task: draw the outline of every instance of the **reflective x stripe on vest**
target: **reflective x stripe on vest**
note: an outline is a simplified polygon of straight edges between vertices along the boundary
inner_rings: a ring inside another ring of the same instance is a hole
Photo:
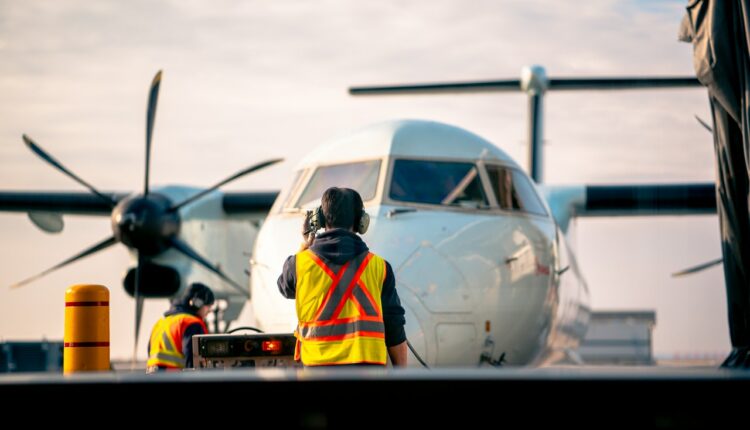
[[[339,268],[330,267],[311,251],[307,250],[297,254],[297,311],[299,322],[297,334],[302,344],[297,347],[302,349],[301,359],[305,365],[357,363],[363,362],[385,364],[386,350],[384,340],[384,328],[380,295],[385,275],[385,261],[374,254],[366,252],[359,255]]]
[[[193,315],[185,314],[175,314],[163,318],[157,322],[152,332],[150,342],[150,355],[146,366],[156,366],[174,368],[183,368],[185,363],[185,357],[182,350],[182,335],[186,327],[195,323],[200,323],[206,331],[203,321]]]

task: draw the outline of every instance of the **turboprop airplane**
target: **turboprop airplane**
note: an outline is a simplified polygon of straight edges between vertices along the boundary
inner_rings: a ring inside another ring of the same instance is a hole
[[[0,193],[0,210],[26,211],[36,225],[51,232],[63,228],[58,213],[82,213],[110,215],[114,235],[63,262],[43,274],[122,241],[132,252],[134,264],[123,284],[138,302],[143,297],[170,297],[180,292],[192,280],[209,272],[223,280],[215,289],[217,297],[230,303],[223,316],[226,321],[234,320],[249,296],[258,327],[268,332],[292,332],[296,323],[293,301],[282,298],[275,284],[285,258],[297,250],[301,241],[300,228],[306,210],[317,206],[323,191],[330,186],[352,187],[361,193],[372,224],[364,239],[372,250],[390,262],[396,273],[398,291],[407,313],[407,336],[419,355],[431,366],[522,365],[543,365],[572,355],[585,333],[589,314],[589,291],[564,236],[572,216],[709,213],[715,209],[713,184],[554,187],[540,186],[501,149],[473,133],[450,125],[420,120],[398,120],[367,127],[313,151],[295,170],[292,181],[278,193],[223,193],[216,188],[240,176],[266,166],[277,160],[257,164],[205,190],[174,187],[146,189],[142,195],[104,194],[83,182],[26,137],[26,144],[48,162],[86,186],[94,194]],[[158,78],[152,87],[147,124],[146,178]],[[249,262],[250,284],[249,290],[237,287]],[[532,134],[541,137],[540,117],[536,118]],[[536,157],[533,166],[541,173],[541,157]],[[540,148],[532,148],[530,154],[541,154]]]
[[[589,316],[589,291],[564,236],[568,220],[574,215],[639,213],[681,214],[710,212],[713,199],[713,185],[563,187],[539,189],[522,169],[501,149],[471,132],[441,123],[413,119],[380,123],[344,137],[311,153],[297,168],[292,183],[282,191],[259,231],[253,254],[251,284],[252,306],[261,329],[272,332],[291,331],[296,323],[294,303],[280,296],[275,283],[286,257],[297,250],[301,241],[299,233],[304,213],[320,204],[320,196],[330,185],[358,189],[372,222],[363,238],[372,251],[388,260],[395,270],[399,295],[406,311],[406,335],[420,356],[433,366],[459,366],[500,363],[504,359],[510,365],[540,365],[571,357],[585,334]]]

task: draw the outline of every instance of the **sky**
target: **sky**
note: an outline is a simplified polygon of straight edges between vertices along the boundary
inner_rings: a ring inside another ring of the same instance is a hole
[[[145,116],[148,85],[157,70],[164,70],[155,127],[151,169],[152,184],[207,186],[257,161],[280,156],[287,161],[232,183],[227,190],[275,190],[288,179],[296,163],[317,146],[350,131],[387,119],[410,118],[436,120],[459,126],[487,138],[525,166],[527,98],[522,94],[489,94],[352,98],[346,91],[352,85],[506,79],[519,78],[522,66],[540,64],[551,77],[693,75],[691,46],[676,40],[686,1],[597,0],[574,7],[564,2],[532,0],[507,1],[481,0],[278,1],[23,1],[0,1],[0,190],[84,190],[35,156],[21,142],[25,132],[70,169],[103,191],[142,190]],[[717,216],[579,219],[572,239],[591,294],[592,310],[655,310],[657,314],[653,345],[656,356],[721,355],[729,351],[723,274],[719,266],[686,278],[672,279],[671,272],[721,256]],[[693,118],[711,119],[705,89],[651,91],[550,93],[545,99],[545,182],[552,184],[608,184],[712,182],[715,176],[712,137]],[[24,214],[0,214],[0,340],[63,339],[64,289],[79,282],[101,283],[111,288],[111,357],[124,358],[132,352],[134,301],[123,292],[121,279],[130,259],[124,247],[118,245],[15,291],[6,287],[51,266],[111,234],[109,218],[67,216],[65,231],[54,236],[37,230]],[[143,332],[167,309],[166,300],[146,301]],[[145,340],[142,335],[138,351],[145,360]]]

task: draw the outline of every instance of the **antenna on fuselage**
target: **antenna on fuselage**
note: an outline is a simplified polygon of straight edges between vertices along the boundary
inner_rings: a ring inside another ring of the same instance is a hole
[[[611,90],[661,88],[696,87],[702,86],[695,77],[635,77],[613,78],[547,78],[544,67],[537,65],[522,68],[521,79],[444,83],[354,87],[349,88],[350,95],[429,94],[494,92],[510,92],[523,91],[527,93],[529,114],[528,123],[528,153],[527,168],[530,177],[538,184],[543,183],[543,99],[547,90]]]

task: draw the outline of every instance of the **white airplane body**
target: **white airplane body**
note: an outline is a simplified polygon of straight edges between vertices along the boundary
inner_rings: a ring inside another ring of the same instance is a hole
[[[561,358],[565,351],[575,349],[585,333],[589,310],[587,288],[576,269],[563,272],[564,242],[549,211],[528,177],[502,150],[472,133],[439,123],[423,121],[395,121],[377,125],[343,138],[312,153],[298,166],[295,183],[285,189],[262,225],[253,253],[251,284],[251,303],[260,328],[272,332],[290,332],[296,325],[294,302],[281,297],[276,282],[286,257],[297,252],[302,240],[300,232],[304,211],[319,204],[319,193],[312,205],[303,201],[308,189],[335,186],[361,188],[363,181],[370,184],[363,197],[372,224],[363,238],[372,251],[389,261],[395,272],[397,290],[406,311],[406,336],[427,364],[439,366],[473,366],[486,362],[496,362],[502,354],[510,365],[539,364]],[[437,204],[393,198],[392,190],[398,186],[393,178],[399,160],[449,167],[457,164],[469,167],[474,185],[480,186],[487,201]],[[540,203],[544,213],[535,214],[520,210],[501,209],[487,167],[508,169],[525,180],[527,196]],[[366,178],[353,174],[319,180],[329,171],[359,165]],[[374,181],[369,170],[376,170]]]

